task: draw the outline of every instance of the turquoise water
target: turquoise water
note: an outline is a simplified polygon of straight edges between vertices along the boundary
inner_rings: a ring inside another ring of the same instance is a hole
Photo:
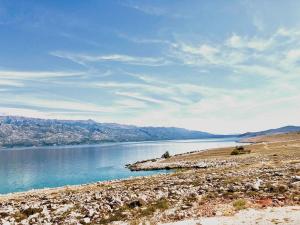
[[[235,139],[203,139],[201,140],[165,141],[126,143],[118,143],[82,146],[54,147],[36,148],[14,149],[0,150],[0,194],[50,187],[57,187],[67,185],[81,184],[94,182],[108,180],[155,174],[167,171],[132,172],[125,168],[125,164],[141,160],[159,157],[167,150],[172,154],[176,154],[196,150],[235,145]]]

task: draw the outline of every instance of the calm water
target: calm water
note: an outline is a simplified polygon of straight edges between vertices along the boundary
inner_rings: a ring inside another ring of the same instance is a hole
[[[131,172],[123,166],[126,164],[141,160],[159,157],[167,150],[172,154],[182,153],[194,150],[200,150],[209,148],[235,145],[235,139],[204,139],[200,140],[165,141],[130,143],[118,143],[87,146],[56,147],[38,148],[0,150],[0,194],[13,192],[24,191],[32,189],[50,187],[57,187],[67,185],[88,183],[98,181],[115,179],[154,174],[163,171],[139,172]]]

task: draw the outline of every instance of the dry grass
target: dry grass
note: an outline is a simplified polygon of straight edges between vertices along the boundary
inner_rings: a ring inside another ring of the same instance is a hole
[[[243,158],[255,156],[274,155],[274,158],[278,157],[279,159],[285,156],[298,155],[300,154],[300,134],[296,133],[297,134],[291,133],[290,134],[280,135],[279,136],[281,139],[285,138],[284,141],[277,142],[261,143],[253,144],[244,146],[245,149],[251,152],[250,154],[234,156],[231,155],[231,152],[236,148],[234,147],[218,148],[189,154],[185,154],[174,156],[161,162],[170,162],[189,161],[208,160],[212,160],[229,159],[233,157],[239,157]],[[273,140],[279,135],[273,135],[268,139]]]
[[[239,199],[233,202],[233,207],[237,210],[241,210],[246,208],[247,201],[243,199]]]
[[[249,138],[242,140],[244,142],[254,143],[271,142],[279,142],[286,141],[299,140],[300,138],[300,132],[292,132],[288,133],[280,134],[270,135],[266,135]]]

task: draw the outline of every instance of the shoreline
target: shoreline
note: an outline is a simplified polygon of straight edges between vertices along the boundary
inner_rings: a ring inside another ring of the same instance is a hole
[[[177,158],[199,154],[203,154],[221,150],[222,149],[231,149],[238,146],[237,145],[228,147],[217,148],[219,147],[214,148],[199,150],[192,151],[184,153],[176,154],[168,158],[156,158],[145,160],[135,162],[124,166],[132,171],[142,171],[165,170],[188,169],[206,169],[204,168],[223,166],[227,164],[229,166],[233,165],[225,160],[214,160],[216,159],[210,160],[201,160],[200,162],[196,161],[186,160],[187,161],[181,160],[177,160]],[[256,143],[245,142],[241,143],[239,142],[235,142],[241,146],[250,146]]]
[[[177,163],[188,162],[192,163],[207,162],[217,162],[216,166],[201,168],[185,168],[174,170],[174,173],[166,174],[160,174],[78,185],[67,186],[56,188],[34,190],[0,196],[0,223],[17,224],[28,224],[32,223],[47,224],[54,224],[60,222],[64,224],[142,224],[148,222],[155,224],[171,223],[178,221],[197,220],[201,218],[220,216],[231,216],[245,209],[261,209],[269,207],[300,206],[300,134],[298,139],[288,142],[262,143],[246,145],[247,154],[234,155],[230,154],[236,147],[227,147],[177,155],[155,163]]]
[[[77,184],[60,186],[56,187],[49,187],[32,189],[24,191],[12,192],[1,194],[0,192],[0,201],[2,197],[5,197],[15,195],[28,194],[37,192],[52,191],[58,191],[70,188],[79,188],[82,186],[94,185],[99,184],[105,184],[110,183],[121,182],[130,180],[135,179],[141,179],[150,177],[154,177],[160,175],[165,175],[165,173],[161,173],[157,174],[154,174],[146,176],[134,176],[125,178],[108,180],[91,182],[89,183]],[[208,149],[191,151],[184,153],[175,154],[174,156],[179,156],[202,152],[207,151],[214,149],[215,148],[210,148],[212,149]],[[149,160],[145,160],[136,162],[136,163],[152,161],[154,159],[147,159]],[[165,171],[177,169],[175,168],[173,169],[152,169],[153,170],[160,170]],[[127,167],[133,164],[128,164],[124,165],[124,167],[130,170],[131,169]],[[154,158],[157,159],[162,159],[160,158]],[[151,171],[152,170],[150,169],[147,171]],[[139,171],[143,171],[141,170],[136,170]],[[133,172],[135,171],[134,169]]]
[[[133,176],[125,178],[108,180],[91,182],[89,183],[77,184],[60,186],[56,187],[49,187],[32,189],[25,191],[13,192],[1,194],[0,192],[0,200],[1,202],[1,198],[12,197],[10,196],[15,197],[19,195],[33,194],[37,194],[49,192],[64,191],[64,190],[77,189],[77,190],[83,188],[87,186],[104,185],[114,184],[116,183],[142,179],[159,176],[167,175],[170,173],[157,173],[159,174],[154,174],[146,176]]]
[[[116,179],[104,181],[99,181],[88,183],[81,184],[67,185],[56,187],[49,187],[33,189],[25,191],[16,192],[12,192],[3,194],[0,194],[0,203],[2,198],[3,199],[12,197],[16,197],[25,195],[38,194],[57,192],[68,190],[78,190],[83,189],[88,186],[107,185],[134,180],[144,179],[146,178],[165,175],[167,174],[152,174],[154,175],[145,176],[127,177],[129,178]]]
[[[79,184],[73,184],[54,187],[34,188],[29,190],[5,193],[0,193],[0,200],[2,196],[3,197],[10,195],[31,193],[34,192],[47,191],[64,189],[74,187],[86,186],[87,185],[102,184],[113,182],[120,182],[135,179],[145,178],[159,175],[163,175],[166,173],[158,173],[160,174],[155,174],[144,176],[133,176],[125,178],[116,179],[99,181],[92,182]],[[131,164],[127,164],[123,166],[131,171],[133,172],[142,171],[152,171],[157,170],[166,171],[180,169],[180,168],[176,167],[172,168],[155,168],[143,170],[131,170],[130,166],[136,163],[146,162],[150,162],[154,160],[161,160],[161,158],[153,158],[155,159],[150,159],[139,161]],[[214,150],[215,149],[220,149],[218,148],[209,148],[211,149],[196,150],[183,153],[181,153],[173,155],[173,157],[176,156],[191,155],[189,154],[197,153]],[[197,169],[198,168],[202,168],[201,166],[197,165],[193,166],[195,167],[182,167],[181,169],[188,168],[193,168]],[[135,143],[141,143],[139,142],[132,142]]]
[[[19,185],[17,188],[12,186],[11,189],[8,185],[2,188],[3,192],[0,195],[4,195],[16,193],[20,193],[30,191],[52,189],[68,186],[81,185],[92,184],[97,182],[114,181],[112,180],[128,179],[143,176],[149,176],[155,174],[162,173],[162,174],[171,172],[164,169],[159,169],[162,171],[136,172],[131,172],[126,166],[127,162],[131,163],[135,161],[128,157],[127,156],[127,160],[123,160],[122,163],[116,162],[117,167],[123,167],[119,169],[115,169],[117,173],[121,173],[116,177],[113,173],[112,176],[104,176],[103,177],[101,173],[97,178],[97,174],[91,179],[85,179],[83,183],[81,180],[75,180],[75,182],[69,183],[66,181],[62,181],[57,184],[53,182],[46,182],[44,183],[50,186],[46,186],[41,185],[37,182],[30,186],[23,185]],[[181,151],[177,151],[179,155],[193,153],[191,152],[207,151],[209,146],[215,146],[230,145],[234,146],[236,144],[230,140],[225,139],[193,139],[191,140],[178,140],[174,141],[152,142],[145,142],[123,143],[118,143],[118,146],[114,144],[109,144],[110,147],[105,148],[101,146],[107,146],[107,144],[97,147],[93,146],[93,150],[102,150],[108,150],[116,148],[126,148],[128,146],[135,149],[145,146],[155,147],[157,143],[162,146],[167,149],[173,147],[174,145],[176,150],[176,146],[192,146],[192,149],[199,149],[201,150],[189,151],[187,152],[185,147],[181,147]],[[44,149],[38,149],[36,150],[30,150],[31,154],[42,153]],[[155,154],[150,153],[150,154],[147,158],[160,155],[163,153]],[[205,143],[208,141],[212,141],[213,143],[206,145],[201,142]],[[26,151],[19,150],[21,154],[26,154]],[[213,144],[215,140],[220,143]],[[47,152],[51,152],[52,148],[46,151]],[[126,146],[126,147],[119,147],[119,145]],[[113,156],[110,158],[114,158],[113,154],[109,154]],[[52,149],[56,151],[56,147]],[[7,150],[8,154],[11,150]],[[142,154],[139,158],[143,158]],[[58,149],[57,152],[58,154],[60,149]],[[73,150],[76,152],[77,148]],[[90,147],[89,145],[87,149]],[[71,147],[72,153],[73,151]],[[107,155],[109,152],[107,151]]]

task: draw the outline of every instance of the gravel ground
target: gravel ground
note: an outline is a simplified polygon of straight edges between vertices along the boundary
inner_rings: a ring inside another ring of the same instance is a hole
[[[250,209],[241,211],[233,216],[226,216],[205,218],[197,220],[187,220],[170,223],[165,223],[160,225],[221,225],[272,225],[276,224],[289,225],[300,225],[300,206],[290,206],[288,207],[276,207],[263,209],[257,210],[259,209]]]

